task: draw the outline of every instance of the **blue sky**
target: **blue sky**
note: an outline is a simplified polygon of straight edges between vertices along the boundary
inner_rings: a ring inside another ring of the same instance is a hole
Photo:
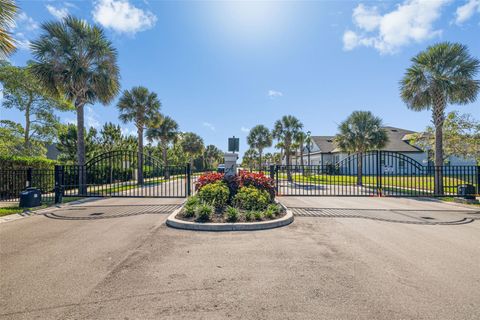
[[[13,32],[21,48],[11,58],[12,64],[23,65],[29,59],[28,42],[39,36],[41,22],[57,19],[69,13],[102,26],[118,51],[122,90],[141,84],[158,93],[163,106],[161,111],[177,120],[182,131],[192,131],[201,135],[207,144],[214,144],[225,150],[228,136],[241,137],[241,152],[246,150],[246,138],[249,128],[262,123],[271,128],[275,120],[286,114],[296,115],[313,135],[334,135],[339,123],[355,110],[369,110],[383,118],[385,124],[420,131],[430,123],[430,113],[409,111],[399,97],[398,83],[414,55],[428,46],[439,41],[454,41],[466,44],[473,55],[480,57],[480,0],[448,1],[352,2],[348,1],[242,2],[100,0],[96,1],[18,1],[21,11]],[[86,124],[99,127],[106,121],[119,122],[115,102],[107,106],[95,105],[86,111]],[[457,109],[480,118],[480,101],[466,106],[450,106],[449,110]],[[0,118],[22,122],[21,114],[0,108]],[[75,119],[75,113],[61,113],[61,120],[66,123]],[[122,125],[125,132],[134,132],[133,125]]]

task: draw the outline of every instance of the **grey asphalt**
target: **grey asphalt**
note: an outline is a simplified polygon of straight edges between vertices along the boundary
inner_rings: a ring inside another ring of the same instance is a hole
[[[155,200],[147,199],[133,200],[110,199],[82,204],[54,211],[45,216],[36,216],[0,224],[0,318],[5,319],[479,319],[480,312],[480,221],[450,225],[415,224],[368,219],[368,213],[380,209],[394,217],[407,210],[419,222],[426,213],[438,221],[453,221],[480,217],[478,213],[460,206],[420,200],[372,198],[302,198],[284,197],[281,201],[296,210],[343,210],[360,209],[366,217],[349,218],[342,216],[297,216],[295,222],[287,227],[265,231],[210,233],[170,229],[164,225],[167,214],[181,199]]]

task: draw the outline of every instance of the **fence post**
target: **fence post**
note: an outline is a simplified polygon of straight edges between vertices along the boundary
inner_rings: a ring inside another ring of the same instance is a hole
[[[63,171],[63,166],[57,165],[55,165],[54,177],[55,183],[55,204],[58,204],[62,202],[63,194],[63,182],[62,184],[64,172]]]
[[[382,151],[378,150],[377,149],[376,156],[376,184],[377,194],[378,196],[382,196],[382,176],[381,163]]]
[[[189,162],[186,167],[186,171],[187,189],[187,196],[190,196],[191,194],[191,177],[192,179],[191,172],[191,166]]]
[[[477,168],[477,195],[480,195],[480,166],[475,167]]]
[[[28,168],[27,170],[26,183],[26,188],[31,187],[32,187],[32,182],[33,170],[32,168]]]
[[[275,167],[274,165],[270,165],[270,172],[269,170],[270,174],[270,178],[273,180],[275,180]]]

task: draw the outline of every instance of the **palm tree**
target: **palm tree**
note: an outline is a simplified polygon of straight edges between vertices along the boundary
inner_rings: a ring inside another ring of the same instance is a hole
[[[11,28],[14,23],[14,18],[18,8],[13,0],[0,0],[0,59],[4,60],[5,59],[16,50],[15,44],[8,30]]]
[[[191,132],[187,132],[182,134],[181,146],[183,151],[189,156],[190,160],[190,165],[193,170],[193,163],[195,158],[202,155],[204,150],[204,143],[202,138],[196,134]]]
[[[304,164],[304,159],[303,155],[304,151],[304,146],[307,139],[307,134],[302,131],[300,131],[295,137],[295,141],[298,146],[298,149],[300,157],[300,164],[303,168]]]
[[[354,111],[348,118],[339,125],[339,132],[335,137],[334,141],[336,145],[341,151],[351,153],[357,153],[357,185],[362,186],[363,154],[368,151],[382,149],[388,143],[388,138],[386,130],[382,128],[382,120],[378,117],[374,116],[370,111]]]
[[[138,147],[138,159],[137,163],[138,167],[138,184],[143,184],[143,140],[144,130],[148,123],[154,126],[161,122],[160,110],[161,104],[156,93],[150,92],[147,88],[139,86],[140,87],[134,87],[130,90],[125,90],[118,102],[117,107],[120,113],[119,118],[123,123],[134,122],[137,129]]]
[[[412,58],[412,66],[408,69],[400,83],[401,96],[407,107],[415,111],[432,110],[432,118],[435,129],[435,166],[438,168],[443,165],[443,126],[445,118],[445,110],[448,104],[466,104],[474,102],[480,89],[480,81],[474,78],[480,69],[480,61],[470,55],[467,47],[461,44],[444,42],[429,47]],[[443,194],[443,183],[442,170],[435,170],[435,194]]]
[[[168,179],[169,178],[168,163],[168,157],[167,153],[169,144],[175,141],[177,137],[179,127],[177,122],[170,117],[166,116],[161,119],[160,123],[155,126],[149,127],[146,132],[147,139],[151,142],[158,140],[162,151],[163,163],[165,167],[165,178]]]
[[[112,101],[119,91],[119,70],[117,64],[117,52],[110,41],[106,39],[102,29],[96,26],[89,25],[85,20],[69,16],[60,22],[49,22],[42,25],[43,33],[38,40],[32,42],[31,47],[35,60],[30,67],[32,71],[43,85],[51,94],[63,97],[76,108],[77,116],[77,142],[77,163],[81,169],[85,167],[85,142],[84,109],[85,105],[99,102],[105,105]],[[82,193],[86,192],[86,170],[80,170],[79,179],[79,191]]]
[[[247,137],[247,142],[250,148],[258,150],[259,167],[260,171],[262,167],[262,154],[264,149],[272,146],[272,135],[267,127],[263,125],[257,125],[251,129]]]
[[[287,172],[287,177],[288,181],[291,181],[291,171],[290,165],[291,161],[292,146],[295,141],[295,138],[300,131],[303,127],[303,125],[296,117],[289,115],[281,117],[283,118],[275,122],[273,133],[272,131],[273,138],[277,139],[282,144],[284,152],[286,158]]]
[[[252,172],[253,167],[259,156],[258,151],[254,149],[249,149],[243,154],[242,164],[248,167]]]
[[[204,154],[204,158],[206,162],[206,167],[210,169],[214,168],[214,162],[217,162],[217,164],[222,160],[223,156],[222,150],[218,149],[215,145],[208,145],[205,149]]]

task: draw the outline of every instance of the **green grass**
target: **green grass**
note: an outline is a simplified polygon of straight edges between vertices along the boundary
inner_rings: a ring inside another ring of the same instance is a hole
[[[455,198],[453,197],[442,197],[438,199],[444,201],[449,202],[455,202]],[[479,207],[480,209],[480,203],[463,203],[463,204],[475,207]]]
[[[40,205],[42,206],[31,208],[21,208],[17,206],[5,207],[0,208],[0,217],[3,216],[14,214],[21,213],[27,210],[34,210],[41,209],[47,207],[47,205]]]

